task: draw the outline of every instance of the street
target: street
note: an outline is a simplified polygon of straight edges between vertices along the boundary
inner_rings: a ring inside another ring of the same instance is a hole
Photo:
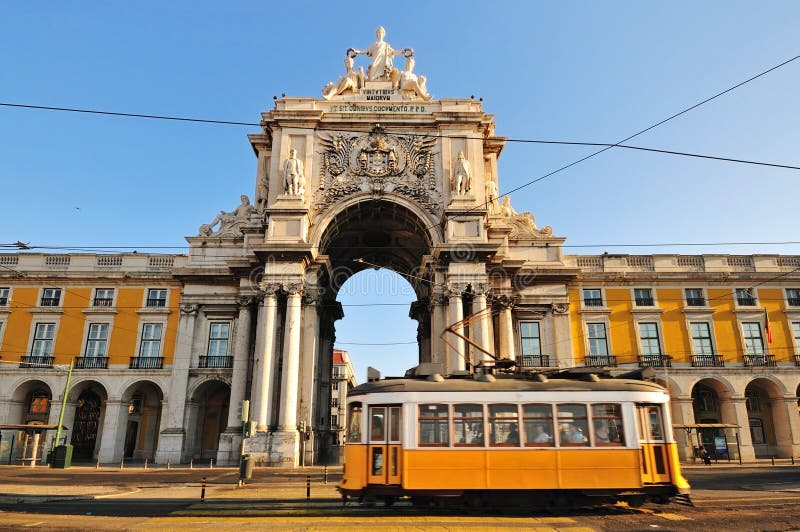
[[[343,505],[335,489],[341,470],[331,468],[326,486],[322,467],[301,470],[257,470],[252,481],[243,488],[235,488],[236,471],[231,469],[116,470],[112,469],[74,468],[63,471],[14,467],[0,469],[0,529],[11,530],[26,528],[59,529],[246,529],[275,530],[348,529],[379,530],[481,528],[512,530],[686,530],[783,530],[800,528],[800,466],[736,466],[686,467],[685,474],[692,484],[695,507],[672,504],[664,506],[650,505],[636,509],[620,506],[604,506],[531,513],[523,509],[466,513],[460,509],[419,509],[402,502],[388,508],[379,503],[372,506]],[[207,482],[204,503],[200,500],[203,476]],[[17,501],[8,492],[14,485],[20,494]],[[88,491],[91,496],[77,496],[69,492]]]

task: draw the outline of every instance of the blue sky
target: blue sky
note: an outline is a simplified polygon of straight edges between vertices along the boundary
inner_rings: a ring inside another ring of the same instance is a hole
[[[483,97],[485,110],[495,115],[497,134],[519,139],[614,142],[800,53],[797,36],[800,2],[510,2],[348,3],[284,2],[78,2],[5,2],[0,19],[0,102],[253,122],[272,105],[272,95],[318,96],[323,85],[341,74],[344,50],[369,46],[379,23],[387,29],[387,39],[395,48],[414,47],[419,74],[425,74],[433,97]],[[144,251],[149,246],[181,246],[221,209],[233,210],[242,192],[252,196],[256,162],[245,136],[257,128],[116,118],[0,107],[0,191],[4,215],[0,243],[22,240],[33,245],[79,247],[127,246]],[[532,210],[540,226],[549,225],[571,245],[696,242],[771,242],[800,240],[800,217],[797,213],[799,172],[637,152],[612,150],[511,195],[516,210]],[[798,165],[800,59],[631,141],[643,146],[794,165]],[[360,380],[368,363],[394,375],[414,363],[416,345],[356,346],[349,342],[414,342],[416,323],[407,318],[408,306],[345,307],[347,317],[337,325],[337,339],[355,356]],[[509,143],[500,158],[500,192],[510,190],[593,151],[589,148]],[[411,301],[412,291],[392,273],[369,271],[351,279],[352,289],[340,300],[346,305]],[[800,245],[780,245],[567,249],[572,252],[800,254]]]

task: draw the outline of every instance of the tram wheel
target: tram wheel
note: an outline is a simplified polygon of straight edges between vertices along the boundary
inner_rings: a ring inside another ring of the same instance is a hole
[[[643,495],[638,495],[634,496],[629,496],[624,499],[628,506],[632,508],[638,508],[642,506],[646,501],[646,497]]]
[[[396,501],[396,497],[391,496],[387,496],[383,498],[384,506],[389,507],[393,505]]]

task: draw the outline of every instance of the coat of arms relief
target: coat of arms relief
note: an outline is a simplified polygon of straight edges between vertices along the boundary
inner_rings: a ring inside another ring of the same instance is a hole
[[[392,192],[406,197],[418,203],[434,215],[438,215],[442,205],[442,198],[437,184],[433,149],[436,143],[436,137],[420,136],[396,136],[388,134],[377,124],[367,136],[337,134],[319,138],[322,148],[319,187],[316,193],[315,209],[319,212],[323,212],[340,199],[360,192],[370,192],[376,195]]]

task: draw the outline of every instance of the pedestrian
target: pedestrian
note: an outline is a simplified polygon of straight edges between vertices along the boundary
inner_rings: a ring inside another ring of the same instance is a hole
[[[711,465],[711,458],[709,454],[705,448],[701,447],[698,455],[703,461],[705,465]]]

